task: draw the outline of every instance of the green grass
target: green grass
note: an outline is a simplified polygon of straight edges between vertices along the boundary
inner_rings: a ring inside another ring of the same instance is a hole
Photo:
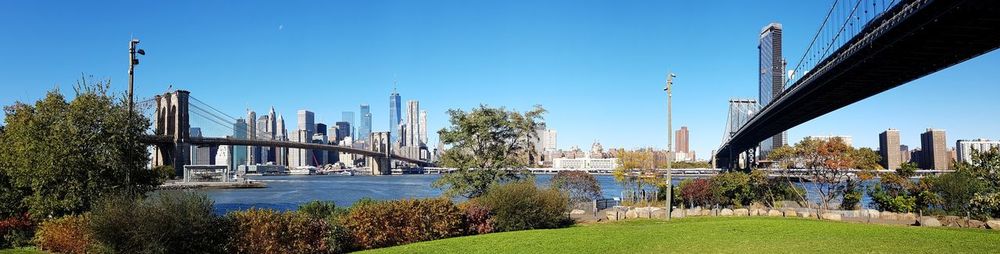
[[[47,253],[47,252],[42,251],[32,248],[19,248],[15,249],[0,249],[0,254],[43,254]]]
[[[823,221],[804,219],[756,217],[730,218],[694,218],[678,219],[671,222],[646,220],[576,226],[571,228],[498,233],[438,240],[369,251],[373,253],[694,253],[802,253],[807,252],[838,253],[984,253],[1000,251],[1000,232],[977,229],[926,228]]]

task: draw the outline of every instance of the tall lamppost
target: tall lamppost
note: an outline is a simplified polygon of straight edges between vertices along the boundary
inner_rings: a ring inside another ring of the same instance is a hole
[[[140,41],[138,39],[132,38],[130,41],[129,52],[130,62],[130,66],[128,72],[129,76],[128,87],[128,108],[130,112],[130,117],[134,109],[134,104],[133,100],[134,96],[133,86],[134,76],[134,67],[140,63],[136,57],[136,52],[140,55],[144,55],[145,53],[143,49],[137,49],[136,46]]]
[[[669,73],[667,76],[665,91],[667,95],[667,114],[668,128],[667,132],[668,136],[667,159],[666,189],[666,219],[670,221],[672,209],[672,162],[673,158],[672,143],[673,138],[672,127],[672,107],[671,103],[672,99],[672,87],[673,79],[677,76],[673,73]]]

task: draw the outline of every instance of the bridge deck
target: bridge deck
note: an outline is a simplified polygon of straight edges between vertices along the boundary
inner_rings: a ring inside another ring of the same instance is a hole
[[[715,156],[722,163],[728,162],[741,152],[748,150],[767,138],[812,119],[866,98],[991,51],[1000,46],[1000,1],[990,0],[920,0],[899,4],[880,18],[872,22],[861,32],[781,95],[755,115],[725,144],[720,148]]]

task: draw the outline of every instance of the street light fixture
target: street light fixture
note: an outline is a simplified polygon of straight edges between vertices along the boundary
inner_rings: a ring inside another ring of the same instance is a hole
[[[668,73],[666,81],[666,86],[664,90],[667,94],[667,112],[668,128],[667,132],[668,136],[667,159],[666,192],[666,219],[670,221],[672,210],[672,161],[674,156],[672,149],[673,132],[672,129],[672,107],[671,103],[672,99],[672,89],[673,79],[677,75],[673,73]]]

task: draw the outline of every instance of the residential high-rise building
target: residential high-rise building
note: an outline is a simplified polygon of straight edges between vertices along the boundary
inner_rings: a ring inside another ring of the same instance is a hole
[[[911,154],[909,149],[907,145],[901,145],[899,146],[900,158],[901,168],[903,164],[912,162]]]
[[[248,150],[246,146],[233,146],[232,162],[233,168],[240,165],[245,165],[247,162],[247,150]],[[236,139],[247,139],[248,130],[247,124],[245,119],[240,118],[236,120],[236,122],[233,127],[234,131],[232,138]]]
[[[557,131],[553,129],[546,129],[543,144],[545,151],[551,152],[555,152],[557,149]]]
[[[921,134],[921,149],[922,153],[920,157],[920,168],[927,169],[935,169],[944,170],[949,169],[949,152],[946,146],[946,139],[945,130],[941,129],[935,129],[929,128],[927,131]]]
[[[394,88],[390,96],[389,115],[389,125],[388,127],[390,132],[389,139],[394,143],[398,140],[402,140],[400,134],[401,114],[401,99],[395,88]]]
[[[422,110],[421,112],[420,110],[419,129],[419,139],[420,143],[418,144],[426,146],[428,137],[427,134],[427,112],[426,110]]]
[[[961,162],[971,163],[975,151],[980,153],[987,152],[995,148],[1000,150],[1000,141],[996,140],[991,140],[985,139],[979,138],[981,139],[967,140],[957,140],[955,148],[956,148],[956,161]]]
[[[899,131],[895,129],[889,129],[879,134],[879,152],[881,156],[881,163],[883,168],[890,170],[896,169],[900,167],[902,157],[900,149],[900,140]]]
[[[687,126],[682,126],[679,130],[675,131],[676,142],[675,145],[675,152],[682,153],[689,153],[689,132]]]
[[[372,131],[372,115],[370,111],[370,108],[368,104],[361,104],[360,107],[360,121],[358,130],[358,140],[367,140],[369,135]]]
[[[410,146],[419,147],[422,139],[420,136],[419,109],[419,101],[415,100],[409,100],[407,103],[407,111],[406,132],[403,134],[406,136],[405,145]]]
[[[257,132],[256,113],[253,111],[248,109],[246,121],[247,123],[247,139],[253,140],[258,138]],[[247,160],[246,165],[255,165],[259,159],[256,156],[259,147],[253,146],[247,146]]]
[[[763,28],[759,37],[759,96],[758,101],[762,108],[766,106],[777,96],[781,93],[784,87],[784,74],[785,64],[782,55],[782,25],[779,23],[771,23]],[[786,145],[784,131],[771,137],[763,141],[760,146],[760,153],[761,157],[765,157],[773,149]]]

